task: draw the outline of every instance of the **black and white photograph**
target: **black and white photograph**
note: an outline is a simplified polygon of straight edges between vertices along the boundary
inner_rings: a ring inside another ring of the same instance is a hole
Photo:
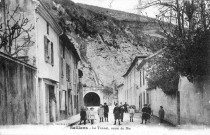
[[[0,135],[130,135],[210,135],[210,0],[0,0]]]

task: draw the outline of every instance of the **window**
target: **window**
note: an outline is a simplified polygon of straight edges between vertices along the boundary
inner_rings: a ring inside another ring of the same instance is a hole
[[[142,75],[140,70],[140,87],[142,87]]]
[[[142,92],[139,97],[139,108],[142,109]]]
[[[66,62],[66,80],[70,82],[70,67]]]
[[[63,79],[64,75],[64,68],[63,70],[64,66],[63,68],[64,62],[64,61],[62,57],[60,58],[61,60],[61,76]]]
[[[54,66],[54,54],[53,43],[51,41],[51,65]]]
[[[50,41],[48,40],[46,36],[44,36],[44,46],[45,56],[45,60],[47,64],[49,61],[49,55],[48,46]]]
[[[65,47],[62,40],[60,40],[60,44],[61,48],[60,51],[61,49],[61,54],[60,52],[61,57],[65,59]]]
[[[59,91],[59,97],[60,105],[60,109],[61,111],[65,111],[66,109],[66,91],[62,90],[63,91]]]
[[[63,51],[63,54],[62,55],[65,60],[65,46],[62,47]]]
[[[74,95],[74,108],[78,107],[77,106],[77,97],[78,96]]]
[[[44,37],[44,51],[45,55],[44,53],[45,61],[45,62],[51,64],[53,67],[54,65],[54,49],[53,42],[49,42],[51,41],[45,36]]]
[[[147,104],[150,104],[149,99],[149,93],[147,93]]]
[[[145,85],[145,78],[144,69],[142,73],[143,73],[142,77],[143,75],[142,79],[143,81],[143,85]]]
[[[47,33],[49,36],[49,23],[47,21]]]
[[[45,112],[48,113],[49,111],[49,87],[46,83],[45,86],[45,102],[46,100],[45,108]]]

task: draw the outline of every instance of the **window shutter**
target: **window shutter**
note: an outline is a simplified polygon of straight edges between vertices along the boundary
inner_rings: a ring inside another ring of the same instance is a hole
[[[44,36],[44,47],[45,55],[44,53],[45,61],[46,62],[48,63],[48,40],[46,36]]]
[[[64,75],[64,71],[63,70],[64,66],[62,65],[64,65],[64,61],[62,57],[61,58],[61,76],[63,79]]]
[[[53,67],[54,65],[54,55],[53,42],[51,42],[51,63]]]
[[[67,81],[70,81],[70,72],[69,69],[70,71],[69,66],[66,62],[66,77]]]

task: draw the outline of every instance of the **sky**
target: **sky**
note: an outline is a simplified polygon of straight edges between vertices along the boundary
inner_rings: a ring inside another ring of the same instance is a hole
[[[109,8],[117,10],[126,11],[124,12],[134,13],[138,14],[139,13],[138,10],[136,10],[138,3],[139,0],[72,0],[73,1],[76,3],[81,3],[91,5],[97,6],[105,8]],[[142,12],[144,13],[141,14],[151,17],[155,17],[156,14],[154,8],[149,8]],[[111,5],[110,7],[110,5],[111,1],[113,1]]]

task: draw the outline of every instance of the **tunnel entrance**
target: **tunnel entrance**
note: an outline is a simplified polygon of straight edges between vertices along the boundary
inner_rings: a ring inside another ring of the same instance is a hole
[[[87,93],[84,97],[84,102],[85,106],[99,106],[100,104],[100,97],[98,96],[99,95],[93,92],[89,92],[91,93]]]

